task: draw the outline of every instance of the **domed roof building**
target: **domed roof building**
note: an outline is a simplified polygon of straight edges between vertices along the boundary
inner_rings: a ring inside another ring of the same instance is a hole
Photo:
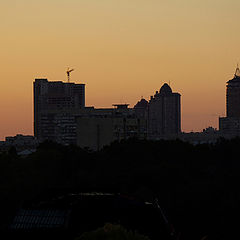
[[[170,86],[166,83],[164,83],[162,87],[160,89],[159,94],[164,95],[171,95],[172,94],[172,90]]]
[[[137,104],[133,107],[136,108],[141,108],[146,109],[148,106],[148,101],[143,98],[141,100],[137,102]]]
[[[148,123],[149,139],[159,139],[163,137],[166,137],[179,134],[181,131],[181,110],[180,99],[181,95],[178,93],[173,93],[171,87],[165,82],[160,89],[160,92],[156,91],[155,95],[151,97],[148,107]]]
[[[148,107],[148,101],[146,99],[142,98],[141,100],[137,102],[137,103],[134,107],[135,114],[138,119],[145,119],[147,122],[147,115],[148,111],[147,113]]]

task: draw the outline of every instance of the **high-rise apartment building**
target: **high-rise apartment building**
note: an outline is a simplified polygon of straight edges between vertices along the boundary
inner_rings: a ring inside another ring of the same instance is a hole
[[[226,97],[227,116],[228,117],[236,117],[240,118],[240,71],[238,67],[237,68],[235,72],[234,76],[235,77],[227,82]]]
[[[219,120],[219,130],[223,133],[227,134],[231,134],[233,136],[239,136],[240,134],[240,71],[239,67],[237,67],[233,78],[227,82],[226,93],[226,117],[220,117]]]
[[[158,139],[163,137],[167,137],[173,135],[175,135],[181,132],[181,108],[180,99],[181,95],[178,93],[173,93],[169,85],[166,82],[161,88],[159,92],[157,90],[155,95],[151,97],[148,106],[148,135],[150,139]]]
[[[40,142],[46,140],[52,140],[63,144],[67,144],[76,143],[76,129],[75,114],[81,109],[85,107],[85,84],[66,83],[59,81],[52,81],[50,82],[46,79],[35,79],[34,86],[34,135]]]

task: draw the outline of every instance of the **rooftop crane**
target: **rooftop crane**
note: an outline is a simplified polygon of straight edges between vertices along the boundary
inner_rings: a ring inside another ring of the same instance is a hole
[[[68,68],[66,72],[67,73],[68,83],[70,82],[70,74],[73,70],[74,72],[74,69],[70,69]]]

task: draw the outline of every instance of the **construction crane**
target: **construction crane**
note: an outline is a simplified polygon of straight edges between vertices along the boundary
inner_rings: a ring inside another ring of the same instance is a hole
[[[70,82],[70,74],[73,70],[74,72],[74,69],[70,69],[68,68],[66,72],[67,73],[68,83]]]

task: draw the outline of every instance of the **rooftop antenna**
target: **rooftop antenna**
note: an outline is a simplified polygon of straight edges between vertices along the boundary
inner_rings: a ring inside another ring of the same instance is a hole
[[[239,64],[237,62],[237,67],[235,72],[234,77],[240,77],[240,73]]]
[[[68,84],[70,81],[70,73],[75,70],[73,69],[68,68],[66,72],[67,74]]]

